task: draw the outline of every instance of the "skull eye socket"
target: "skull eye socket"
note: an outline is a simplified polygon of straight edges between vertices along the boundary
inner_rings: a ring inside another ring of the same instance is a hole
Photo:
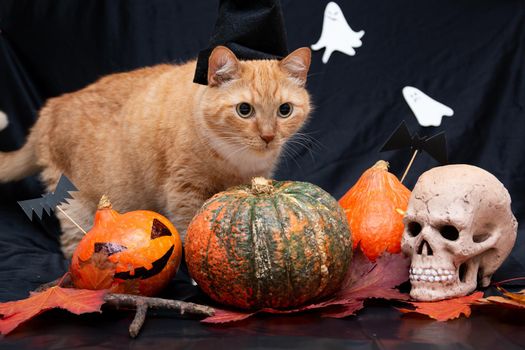
[[[453,241],[457,240],[459,236],[459,232],[457,228],[451,225],[444,225],[446,226],[442,226],[439,231],[443,238]]]
[[[478,234],[473,236],[473,242],[478,243],[484,242],[485,241],[490,237],[490,233],[487,232],[487,233]]]
[[[490,223],[486,223],[480,232],[475,232],[472,239],[474,243],[480,243],[485,241],[491,237],[491,232],[494,232],[495,228],[494,224]]]
[[[409,222],[407,226],[407,230],[410,236],[415,237],[420,233],[422,229],[421,225],[417,222],[413,221],[414,222]]]

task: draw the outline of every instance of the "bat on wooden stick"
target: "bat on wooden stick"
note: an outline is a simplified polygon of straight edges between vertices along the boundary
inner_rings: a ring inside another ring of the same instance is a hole
[[[80,227],[75,221],[60,208],[61,204],[69,203],[68,200],[73,198],[70,192],[76,192],[78,190],[70,180],[64,175],[61,176],[54,192],[45,194],[40,198],[21,201],[17,202],[31,221],[33,217],[33,213],[35,213],[41,221],[44,211],[49,216],[53,210],[57,209],[61,212],[83,232],[85,233],[85,230]]]
[[[401,179],[401,183],[404,180],[418,152],[423,151],[427,152],[432,157],[442,164],[448,163],[447,148],[447,143],[445,133],[441,132],[433,136],[429,137],[425,136],[421,137],[416,133],[412,135],[405,122],[403,120],[398,127],[386,142],[381,149],[380,152],[406,148],[410,147],[413,151],[412,157]]]

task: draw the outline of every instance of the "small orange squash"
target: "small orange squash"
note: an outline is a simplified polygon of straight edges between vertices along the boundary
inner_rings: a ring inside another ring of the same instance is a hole
[[[151,211],[141,210],[120,214],[112,208],[108,198],[103,195],[96,213],[93,227],[83,238],[74,252],[70,268],[73,283],[77,288],[94,289],[109,289],[114,292],[122,292],[152,296],[162,290],[175,275],[180,264],[182,253],[182,247],[181,240],[176,229],[166,217]]]
[[[401,239],[404,228],[403,221],[403,213],[406,209],[411,192],[398,180],[396,176],[388,172],[388,165],[386,161],[380,160],[372,167],[364,172],[357,182],[339,201],[340,205],[344,208],[352,234],[354,250],[359,243],[362,250],[369,259],[373,261],[384,252],[399,253]]]

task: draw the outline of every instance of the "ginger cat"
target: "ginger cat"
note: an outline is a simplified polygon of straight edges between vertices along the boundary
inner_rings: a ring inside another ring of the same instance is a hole
[[[310,110],[310,98],[304,86],[311,57],[309,48],[300,48],[281,60],[239,61],[227,47],[217,46],[209,57],[208,86],[194,84],[192,80],[196,62],[192,61],[182,65],[160,65],[105,77],[81,90],[50,99],[42,109],[25,145],[19,151],[0,153],[0,181],[5,182],[19,179],[39,171],[49,191],[53,191],[62,173],[69,177],[79,189],[70,205],[62,205],[63,210],[86,230],[90,229],[97,204],[102,194],[109,195],[115,209],[122,212],[140,209],[148,209],[163,213],[171,220],[184,238],[187,225],[205,200],[214,194],[231,186],[247,182],[254,176],[271,176],[284,143],[307,121]],[[58,211],[62,231],[61,242],[64,255],[70,257],[83,234]]]

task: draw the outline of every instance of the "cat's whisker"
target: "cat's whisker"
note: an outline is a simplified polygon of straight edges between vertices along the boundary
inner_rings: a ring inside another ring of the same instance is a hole
[[[320,152],[319,151],[327,150],[327,147],[317,140],[311,136],[307,134],[303,133],[299,133],[295,135],[297,136],[292,137],[292,142],[297,141],[300,143],[305,143],[304,146],[308,151],[313,162],[314,160],[315,162],[314,151]]]
[[[326,74],[323,72],[314,72],[316,73],[311,73],[307,75],[307,78],[314,77],[319,75]]]
[[[318,147],[320,151],[322,149],[327,149],[327,147],[318,140],[309,134],[312,134],[310,133],[305,133],[297,132],[292,138],[292,139],[295,138],[306,140],[312,143],[312,145]]]
[[[232,160],[234,156],[250,148],[250,147],[246,145],[240,148],[239,148],[227,155],[226,154],[226,159],[230,161]]]
[[[293,151],[295,156],[301,155],[300,154],[299,150],[295,150],[292,146],[299,146],[301,150],[302,149],[304,148],[309,154],[313,163],[315,160],[314,153],[307,143],[302,142],[302,140],[297,140],[291,139],[284,143],[283,144],[283,149],[291,151]]]
[[[295,155],[291,153],[289,152],[291,152],[289,148],[284,148],[282,149],[281,158],[284,158],[286,162],[289,159],[293,160],[300,170],[304,170],[303,169],[299,162],[295,159]]]

